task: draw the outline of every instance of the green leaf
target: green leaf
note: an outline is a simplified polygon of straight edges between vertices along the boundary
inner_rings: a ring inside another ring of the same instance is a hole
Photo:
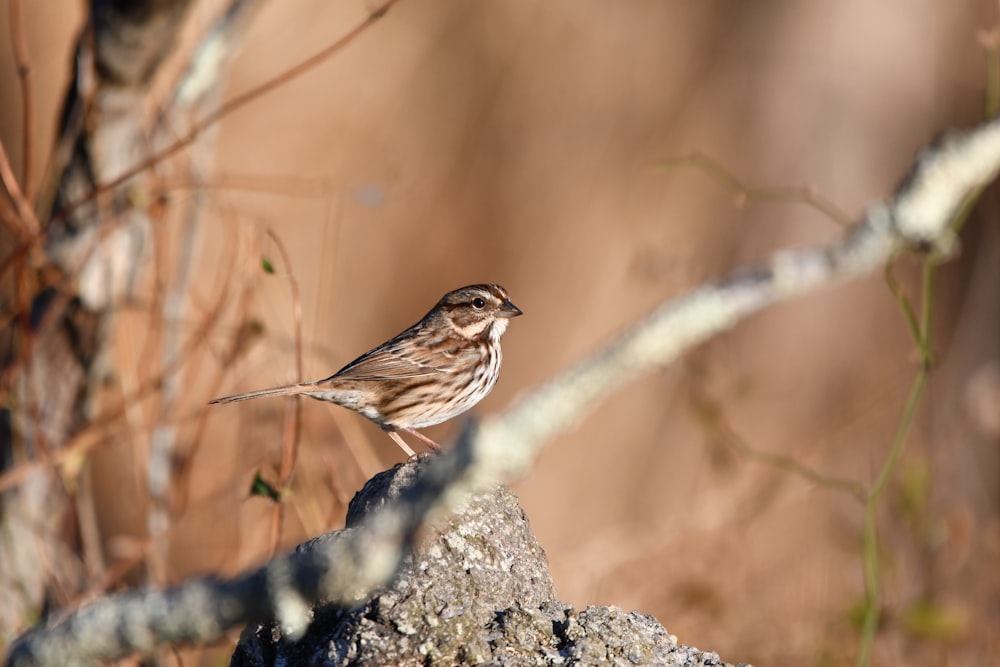
[[[275,487],[262,477],[261,473],[258,471],[255,476],[251,485],[250,496],[263,496],[278,504],[281,500],[281,494]]]

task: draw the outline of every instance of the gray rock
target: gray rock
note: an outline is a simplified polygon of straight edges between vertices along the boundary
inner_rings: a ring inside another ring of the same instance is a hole
[[[682,646],[652,617],[611,607],[590,607],[579,612],[557,600],[547,566],[547,561],[514,494],[505,486],[473,498],[463,509],[426,531],[416,552],[405,561],[396,581],[365,604],[348,609],[329,604],[313,609],[313,620],[305,636],[295,643],[284,637],[274,624],[247,629],[232,658],[231,667],[276,667],[281,664],[333,667],[459,665],[507,666],[540,665],[724,665],[717,655]],[[354,498],[348,510],[347,530],[405,490],[422,464],[418,461],[399,465],[374,477]],[[336,539],[337,531],[302,544],[298,550],[308,550],[324,540]]]

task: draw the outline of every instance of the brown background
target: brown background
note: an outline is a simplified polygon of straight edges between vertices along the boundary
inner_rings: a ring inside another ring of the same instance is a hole
[[[183,402],[168,415],[189,448],[209,397],[296,380],[289,274],[267,229],[286,247],[301,291],[304,379],[317,379],[420,318],[444,291],[472,282],[500,282],[525,314],[508,329],[502,380],[477,413],[501,410],[512,398],[579,359],[658,303],[781,248],[838,239],[841,229],[803,204],[746,202],[696,169],[657,167],[660,160],[699,150],[751,185],[814,187],[852,216],[893,189],[922,145],[944,128],[974,123],[982,116],[986,72],[980,35],[998,24],[997,7],[990,2],[805,2],[529,0],[476,2],[405,0],[352,47],[224,120],[196,143],[197,174],[165,164],[160,184],[171,197],[145,287],[116,330],[117,395],[156,373],[163,327],[191,335],[222,285],[251,290],[247,310],[228,300],[223,319],[182,370]],[[719,440],[716,421],[699,419],[698,397],[718,401],[729,424],[755,449],[792,456],[823,473],[870,484],[884,458],[916,370],[912,339],[880,275],[769,310],[615,396],[572,432],[551,443],[530,477],[514,485],[549,557],[560,597],[576,605],[613,604],[655,615],[680,641],[756,664],[852,664],[857,639],[851,614],[863,597],[860,504],[846,495],[739,454]],[[935,346],[940,362],[881,513],[885,623],[876,645],[876,664],[986,664],[996,657],[1000,627],[997,455],[998,271],[996,201],[990,192],[964,234],[961,257],[944,268],[935,293]],[[179,580],[194,573],[239,571],[266,558],[271,507],[246,493],[255,472],[276,476],[284,403],[263,401],[212,408],[198,439],[189,502],[157,544],[170,554],[166,573],[132,574],[132,583]],[[341,409],[310,401],[303,406],[304,429],[282,542],[286,546],[341,524],[344,502],[374,472],[400,459],[401,453],[376,427]],[[251,88],[326,46],[363,18],[371,3],[297,0],[269,4],[254,24],[219,100]],[[144,466],[156,404],[139,401],[116,429],[116,440],[88,460],[108,564],[121,556],[122,536],[145,539]],[[81,12],[76,3],[34,0],[23,5],[37,93],[38,163],[47,157]],[[173,281],[180,209],[196,194],[207,195],[184,318],[166,324],[142,308],[155,286]],[[0,135],[14,165],[20,165],[20,106],[9,48],[0,48]],[[218,367],[237,326],[252,318],[265,328],[234,365]],[[908,615],[920,600],[941,616],[945,630],[914,622]],[[207,1],[191,16],[193,37],[216,9]],[[150,111],[172,84],[167,77],[151,93]],[[899,275],[915,278],[915,261],[903,260]],[[276,276],[260,271],[262,254],[276,265]],[[446,441],[455,424],[428,431]]]

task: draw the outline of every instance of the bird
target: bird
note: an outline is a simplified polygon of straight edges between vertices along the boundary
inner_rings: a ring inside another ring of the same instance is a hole
[[[213,399],[209,404],[223,404],[265,397],[302,395],[329,402],[353,410],[380,426],[410,458],[417,455],[400,435],[400,431],[413,435],[435,450],[441,449],[438,444],[417,430],[447,421],[471,409],[490,393],[498,380],[502,358],[500,341],[511,319],[524,313],[510,301],[507,291],[498,284],[474,284],[450,291],[418,322],[394,337],[360,356],[325,379],[262,389]]]

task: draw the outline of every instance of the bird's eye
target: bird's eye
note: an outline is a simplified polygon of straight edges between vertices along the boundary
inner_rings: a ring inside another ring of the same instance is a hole
[[[472,300],[472,304],[473,308],[478,309],[482,309],[486,304],[485,300],[479,297],[477,297]]]

